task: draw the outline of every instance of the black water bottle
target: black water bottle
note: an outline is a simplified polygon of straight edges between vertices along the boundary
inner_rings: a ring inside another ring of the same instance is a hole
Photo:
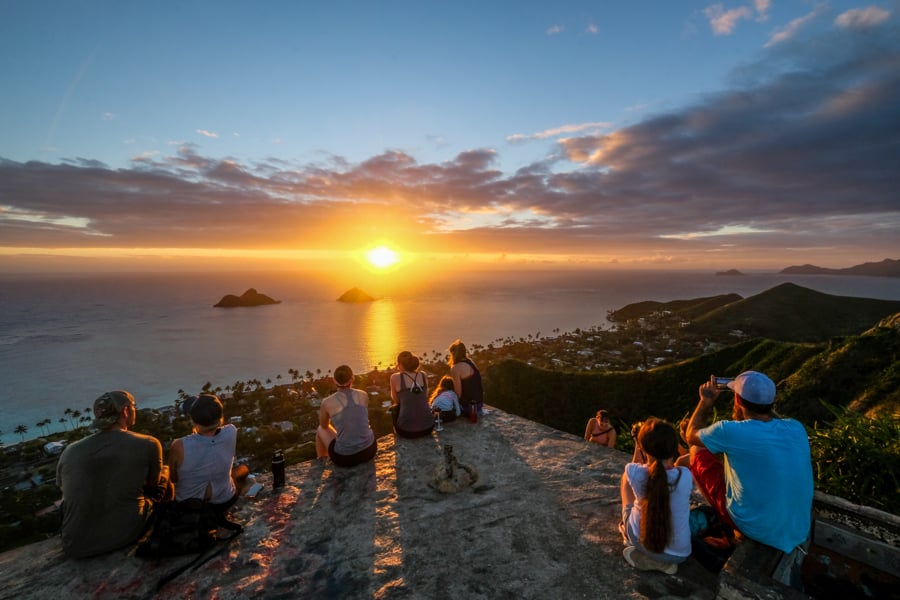
[[[279,488],[285,486],[285,464],[283,452],[280,450],[274,451],[271,467],[273,478],[273,488]]]

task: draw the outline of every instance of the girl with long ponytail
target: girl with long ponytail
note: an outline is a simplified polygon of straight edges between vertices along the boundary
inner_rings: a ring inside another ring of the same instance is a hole
[[[625,544],[623,554],[627,562],[636,568],[644,570],[658,570],[670,574],[677,573],[677,564],[684,561],[691,553],[689,524],[690,497],[693,481],[689,468],[674,466],[678,455],[678,435],[672,424],[652,416],[642,424],[637,436],[633,461],[626,466],[621,485],[623,520],[620,526]]]

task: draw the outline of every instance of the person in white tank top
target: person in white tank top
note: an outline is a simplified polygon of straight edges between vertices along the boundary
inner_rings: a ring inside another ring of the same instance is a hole
[[[237,430],[232,424],[223,425],[223,404],[214,394],[203,394],[187,401],[183,410],[191,416],[194,432],[173,442],[169,454],[170,477],[175,484],[175,500],[180,501],[194,498],[205,500],[223,509],[230,507],[237,499],[248,470],[246,466],[233,467],[236,446]]]

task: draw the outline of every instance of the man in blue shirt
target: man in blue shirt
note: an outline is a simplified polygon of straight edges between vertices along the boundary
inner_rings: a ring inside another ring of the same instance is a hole
[[[813,492],[813,479],[808,437],[804,426],[796,420],[781,417],[774,411],[775,385],[769,377],[757,371],[746,371],[726,385],[734,392],[733,420],[722,420],[710,425],[714,404],[720,393],[713,378],[699,387],[700,399],[687,427],[686,439],[691,445],[690,468],[699,489],[722,519],[748,537],[788,553],[806,541],[810,529]]]

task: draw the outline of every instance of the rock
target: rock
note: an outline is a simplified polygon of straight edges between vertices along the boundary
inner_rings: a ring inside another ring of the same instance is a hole
[[[239,297],[232,294],[225,295],[214,307],[232,308],[235,307],[250,307],[275,304],[279,304],[281,300],[276,300],[264,294],[258,293],[255,288],[250,288]]]
[[[347,291],[338,298],[338,301],[349,303],[360,303],[371,302],[376,299],[356,287],[354,287]]]
[[[716,272],[716,276],[745,276],[745,274],[740,271],[736,269],[728,269],[730,270]]]
[[[20,600],[55,598],[192,598],[245,599],[318,598],[423,598],[450,599],[539,598],[548,600],[594,598],[673,598],[712,599],[716,594],[717,577],[690,558],[674,576],[634,570],[622,559],[622,539],[616,527],[621,514],[619,483],[628,455],[492,408],[476,425],[459,419],[430,437],[411,439],[381,437],[375,461],[352,468],[340,468],[327,461],[311,461],[287,467],[286,486],[273,491],[269,474],[258,476],[265,488],[255,500],[241,497],[231,514],[246,530],[204,566],[183,573],[156,593],[157,580],[192,557],[165,558],[158,563],[134,557],[127,549],[88,559],[64,559],[58,537],[0,554],[0,596]],[[436,465],[445,466],[444,447],[450,443],[459,462],[477,469],[479,483],[447,495],[428,486]]]
[[[457,493],[475,484],[478,480],[478,474],[476,469],[469,465],[459,463],[454,454],[450,444],[443,444],[443,460],[434,467],[432,477],[427,485],[443,493]]]

